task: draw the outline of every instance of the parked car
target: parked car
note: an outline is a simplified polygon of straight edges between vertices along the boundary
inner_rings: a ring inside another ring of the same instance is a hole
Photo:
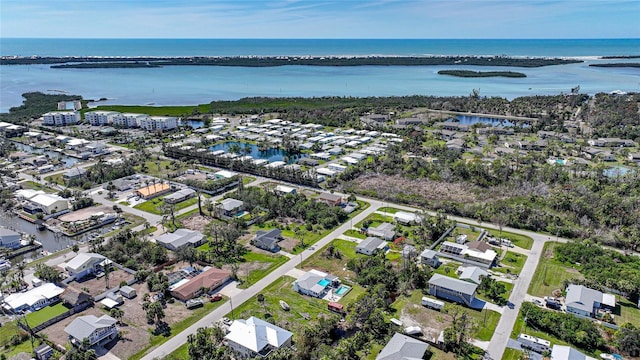
[[[187,300],[186,304],[185,304],[188,309],[192,309],[204,306],[204,304],[202,300],[200,299],[190,299],[192,300]]]
[[[222,317],[222,322],[226,325],[230,326],[232,324],[232,320],[228,319],[230,318],[225,317],[223,319]]]
[[[211,302],[215,302],[219,301],[223,299],[223,296],[219,294],[215,294],[210,296],[210,300]]]

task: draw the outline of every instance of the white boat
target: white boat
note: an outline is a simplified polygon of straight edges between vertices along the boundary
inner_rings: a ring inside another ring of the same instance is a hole
[[[283,300],[279,300],[279,303],[282,309],[286,311],[289,311],[290,310],[290,306],[284,301]]]
[[[9,260],[1,259],[0,260],[0,271],[5,271],[10,269],[11,267],[11,263]]]

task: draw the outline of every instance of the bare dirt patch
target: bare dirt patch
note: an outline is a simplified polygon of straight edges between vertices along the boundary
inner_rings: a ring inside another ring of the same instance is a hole
[[[133,278],[133,275],[125,272],[122,270],[118,269],[110,272],[109,275],[109,285],[107,288],[107,283],[104,275],[100,278],[88,278],[80,282],[74,281],[68,285],[76,290],[88,292],[92,296],[96,296],[101,294],[110,288],[117,286],[123,281],[127,281]]]
[[[112,207],[101,205],[103,206],[93,206],[74,211],[61,216],[57,219],[63,222],[69,222],[89,219],[89,218],[97,213],[101,212],[108,213],[112,213],[114,212]]]
[[[292,252],[293,248],[299,243],[299,240],[293,238],[289,238],[285,237],[284,240],[283,240],[279,242],[279,246],[284,250],[288,252]]]
[[[403,322],[403,326],[420,326],[423,331],[423,339],[437,339],[441,331],[448,327],[451,323],[447,315],[424,307],[416,304],[410,304],[403,308],[399,318]]]
[[[210,222],[214,220],[205,216],[202,216],[196,213],[196,214],[190,216],[185,218],[181,219],[181,223],[182,223],[184,228],[198,231],[203,232],[206,225],[210,223]]]

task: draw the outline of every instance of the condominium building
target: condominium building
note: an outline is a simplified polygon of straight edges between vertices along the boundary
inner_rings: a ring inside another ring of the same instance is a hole
[[[85,119],[90,125],[97,126],[101,126],[108,125],[113,123],[113,118],[118,115],[120,115],[120,113],[112,111],[93,111],[85,113]]]
[[[178,121],[176,117],[154,116],[144,118],[140,120],[139,126],[144,129],[150,131],[159,131],[175,129],[178,125]]]
[[[80,122],[81,118],[80,112],[76,111],[55,111],[43,114],[43,124],[51,126],[61,126],[74,125]]]
[[[147,114],[125,113],[120,114],[116,114],[113,118],[113,125],[116,126],[126,128],[139,127],[141,122],[145,119],[149,117]]]

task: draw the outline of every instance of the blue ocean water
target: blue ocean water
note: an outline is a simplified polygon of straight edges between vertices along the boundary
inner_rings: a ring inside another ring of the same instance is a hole
[[[579,85],[582,92],[591,94],[616,90],[640,92],[640,70],[636,68],[604,68],[588,67],[590,63],[622,61],[626,60],[601,60],[596,56],[613,55],[640,55],[640,39],[552,40],[279,40],[138,39],[12,39],[0,38],[0,55],[81,56],[198,56],[282,55],[490,55],[565,57],[582,57],[585,63],[535,68],[452,66],[382,66],[336,67],[290,66],[259,68],[201,66],[170,66],[159,68],[109,69],[51,69],[48,65],[0,66],[0,112],[22,103],[21,94],[31,91],[77,94],[87,99],[109,98],[104,104],[190,105],[218,100],[229,100],[257,96],[398,96],[409,95],[468,96],[473,89],[480,89],[480,96],[499,96],[511,99],[518,96],[559,94]],[[438,75],[437,71],[461,68],[472,70],[508,70],[524,72],[527,78],[460,78]]]
[[[38,56],[230,56],[253,55],[439,55],[497,55],[520,56],[592,56],[615,55],[640,55],[640,39],[34,39],[0,38],[0,55]]]

